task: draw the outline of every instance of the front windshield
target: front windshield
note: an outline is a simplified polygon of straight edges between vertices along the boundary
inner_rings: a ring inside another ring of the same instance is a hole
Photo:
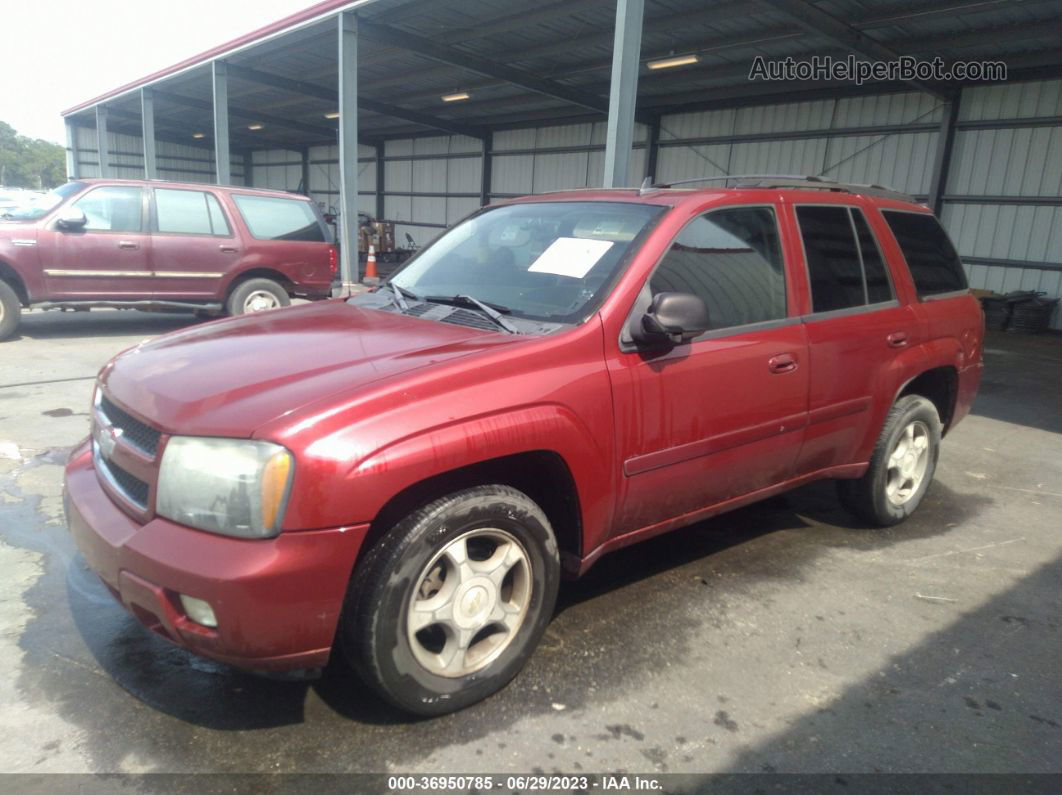
[[[45,216],[65,199],[85,188],[85,183],[77,182],[69,182],[52,190],[45,194],[36,194],[19,206],[5,210],[0,217],[4,220],[27,221],[35,221]]]
[[[473,216],[444,234],[390,280],[393,284],[419,298],[470,295],[483,302],[502,308],[517,317],[558,322],[577,322],[601,298],[637,237],[664,208],[659,206],[619,202],[572,202],[513,203]]]

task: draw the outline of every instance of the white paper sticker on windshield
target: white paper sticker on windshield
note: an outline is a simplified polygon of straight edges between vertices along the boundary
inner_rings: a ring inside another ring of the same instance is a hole
[[[579,279],[583,278],[612,246],[613,241],[580,238],[562,237],[555,240],[535,261],[528,269],[531,272],[555,274]]]

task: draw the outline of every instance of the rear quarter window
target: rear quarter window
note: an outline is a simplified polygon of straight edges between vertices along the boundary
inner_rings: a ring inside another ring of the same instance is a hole
[[[235,194],[233,198],[253,237],[263,240],[273,240],[326,242],[325,231],[310,203],[302,200]]]
[[[968,285],[964,269],[952,243],[936,218],[929,214],[884,210],[883,214],[904,256],[919,296],[935,295],[967,289]]]

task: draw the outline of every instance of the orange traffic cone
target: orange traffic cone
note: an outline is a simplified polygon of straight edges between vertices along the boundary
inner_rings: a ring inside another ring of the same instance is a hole
[[[376,257],[374,245],[370,244],[368,250],[364,279],[365,283],[374,284],[379,282],[379,277],[377,269]]]

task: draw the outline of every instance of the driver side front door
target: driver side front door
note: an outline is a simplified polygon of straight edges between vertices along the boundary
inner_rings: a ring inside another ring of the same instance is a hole
[[[53,299],[84,300],[99,299],[146,299],[151,297],[153,277],[149,262],[150,236],[146,233],[144,196],[141,187],[134,185],[103,185],[89,189],[69,206],[83,211],[87,220],[82,229],[61,229],[52,221],[46,234],[41,235],[39,244],[42,267],[49,297]]]
[[[694,218],[677,236],[642,290],[650,293],[679,292],[698,294],[708,307],[711,330],[687,344],[656,351],[622,347],[609,361],[622,472],[618,510],[612,533],[617,536],[692,521],[713,507],[783,482],[792,475],[807,420],[808,379],[806,331],[789,306],[786,274],[775,208],[768,206],[722,208]]]

